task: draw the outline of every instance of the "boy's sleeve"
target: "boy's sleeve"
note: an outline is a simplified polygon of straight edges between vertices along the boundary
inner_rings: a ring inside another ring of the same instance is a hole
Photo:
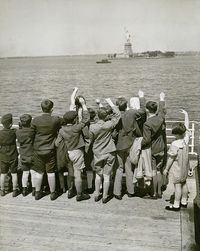
[[[144,97],[141,97],[139,98],[140,102],[140,107],[141,109],[145,109],[146,103],[146,101]]]
[[[33,134],[35,138],[36,131],[36,127],[34,119],[33,119],[31,123],[31,129],[33,130]]]
[[[149,146],[151,143],[151,129],[148,124],[144,123],[143,130],[143,138],[141,144],[142,148]]]
[[[95,139],[94,134],[91,127],[89,129],[89,137],[91,144]]]
[[[158,115],[164,118],[165,118],[165,101],[159,101],[159,104]]]
[[[83,116],[82,121],[78,124],[74,126],[74,131],[76,132],[80,131],[88,124],[90,120],[89,113],[88,111],[83,111]]]
[[[60,143],[63,139],[61,132],[59,131],[58,135],[55,141],[55,146],[58,147]]]
[[[117,124],[118,124],[121,117],[121,114],[118,108],[114,106],[113,108],[112,106],[113,111],[113,115],[111,119],[112,120],[110,120],[106,122],[105,121],[104,128],[109,129],[114,129]]]

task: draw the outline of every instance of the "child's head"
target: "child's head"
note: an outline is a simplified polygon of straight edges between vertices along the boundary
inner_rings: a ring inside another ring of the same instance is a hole
[[[88,108],[89,115],[90,117],[90,121],[93,121],[95,119],[96,115],[96,111],[94,109],[90,108]]]
[[[28,114],[23,114],[20,118],[20,122],[22,127],[30,127],[30,126],[32,120],[32,116]]]
[[[172,133],[177,139],[182,138],[184,137],[186,130],[186,128],[184,124],[182,123],[180,123],[172,129]]]
[[[64,124],[75,124],[77,120],[78,116],[78,115],[77,111],[70,111],[66,112],[63,116],[63,120]]]
[[[1,119],[1,122],[4,128],[9,129],[12,127],[13,120],[12,115],[13,114],[10,113],[3,115]]]
[[[127,108],[127,100],[123,97],[119,97],[116,101],[116,105],[117,105],[120,111],[125,111]]]
[[[79,101],[80,98],[83,98],[85,101],[85,98],[81,95],[77,96],[75,99],[75,103],[76,107],[81,107],[82,106],[80,102]]]
[[[99,108],[97,112],[98,116],[99,119],[105,121],[106,121],[108,113],[106,107],[102,107],[100,108]]]
[[[157,110],[158,106],[156,102],[152,101],[148,101],[146,104],[147,113],[148,112],[154,114],[158,111]]]
[[[47,99],[45,101],[44,99],[41,103],[41,107],[43,112],[46,113],[51,113],[53,108],[54,104],[51,100]]]

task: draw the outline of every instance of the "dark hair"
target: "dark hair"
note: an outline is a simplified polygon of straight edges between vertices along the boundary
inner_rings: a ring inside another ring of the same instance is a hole
[[[90,120],[94,120],[94,119],[96,115],[96,111],[94,109],[90,108],[88,108],[88,111],[90,116]]]
[[[43,112],[49,113],[52,109],[54,104],[51,100],[47,99],[45,101],[44,99],[41,103],[41,107]]]
[[[186,128],[184,124],[182,123],[180,123],[172,129],[172,134],[178,135],[182,135],[186,132]]]
[[[23,114],[20,118],[20,122],[21,126],[25,127],[29,127],[31,123],[32,117],[31,115],[27,114]]]
[[[107,114],[108,116],[107,109],[104,107],[100,107],[102,108],[99,108],[97,112],[99,119],[106,120]]]
[[[63,120],[64,124],[74,124],[75,122],[76,117],[77,119],[78,113],[77,111],[70,111],[66,112],[63,116]]]
[[[82,106],[79,101],[79,98],[83,98],[85,101],[85,98],[81,95],[80,95],[76,97],[75,100],[75,104],[77,107],[81,107]]]
[[[111,115],[113,112],[113,110],[111,106],[110,105],[106,105],[105,108],[106,110],[108,115]]]
[[[152,101],[148,101],[146,104],[146,109],[148,109],[150,113],[156,113],[158,106],[156,102]]]
[[[119,97],[116,102],[116,104],[119,108],[120,111],[125,111],[127,108],[127,100],[123,97]]]

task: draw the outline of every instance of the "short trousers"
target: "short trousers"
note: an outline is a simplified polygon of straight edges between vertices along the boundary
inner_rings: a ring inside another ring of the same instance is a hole
[[[23,171],[31,171],[29,170],[33,168],[33,156],[29,156],[31,157],[26,157],[26,160],[25,160],[22,158],[19,159],[18,167]]]
[[[16,158],[16,159],[8,161],[5,161],[1,160],[0,163],[0,170],[2,174],[5,174],[9,172],[9,171],[14,174],[15,173],[17,173],[18,162],[18,158]]]
[[[74,171],[75,170],[83,170],[85,167],[84,158],[84,154],[82,150],[78,149],[70,151],[68,151],[69,158],[72,163]]]
[[[50,152],[46,154],[42,154],[39,152],[34,151],[33,161],[34,161],[32,169],[39,173],[44,173],[46,170],[46,173],[54,173],[56,170],[56,152],[55,150],[51,150]]]
[[[103,175],[103,174],[107,175],[111,175],[111,174],[113,170],[116,158],[116,154],[112,152],[113,153],[110,153],[104,154],[100,156],[95,156],[94,154],[94,171],[99,175]]]

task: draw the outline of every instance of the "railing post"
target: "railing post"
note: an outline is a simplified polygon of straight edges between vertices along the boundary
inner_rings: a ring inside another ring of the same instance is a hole
[[[198,147],[197,145],[198,153],[198,164],[195,171],[196,187],[196,196],[194,200],[194,216],[195,234],[195,239],[197,247],[197,250],[200,250],[200,123],[198,126],[197,137],[198,135]]]
[[[191,153],[194,154],[194,147],[195,133],[195,125],[193,121],[192,124],[192,129],[191,142]]]

